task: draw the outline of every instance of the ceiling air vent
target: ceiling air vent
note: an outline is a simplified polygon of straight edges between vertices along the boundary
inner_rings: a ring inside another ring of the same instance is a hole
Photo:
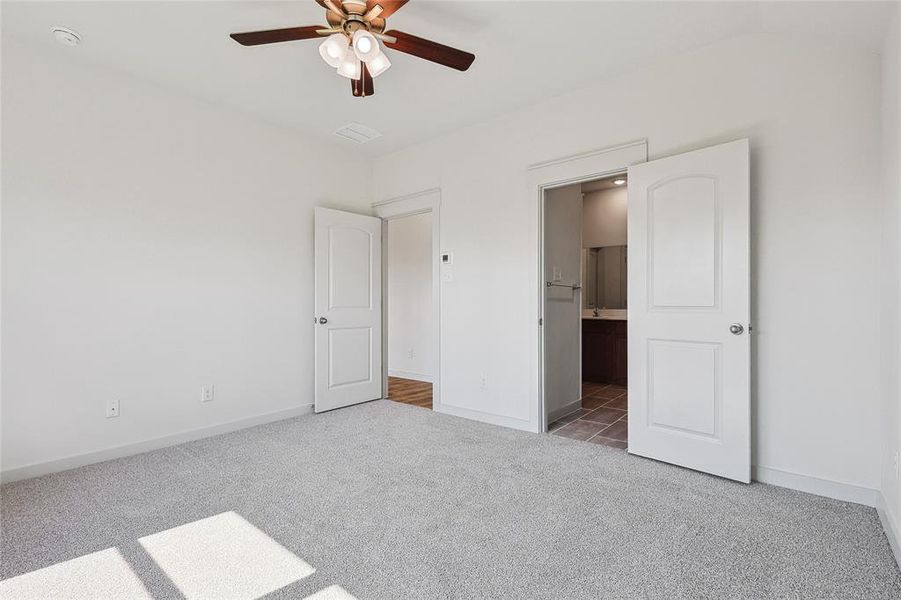
[[[358,144],[362,144],[382,136],[380,132],[364,125],[353,122],[338,129],[333,133],[340,137]]]

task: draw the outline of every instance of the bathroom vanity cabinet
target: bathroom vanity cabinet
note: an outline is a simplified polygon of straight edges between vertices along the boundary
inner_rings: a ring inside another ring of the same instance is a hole
[[[582,318],[582,367],[583,381],[622,385],[627,385],[627,320],[595,318]]]

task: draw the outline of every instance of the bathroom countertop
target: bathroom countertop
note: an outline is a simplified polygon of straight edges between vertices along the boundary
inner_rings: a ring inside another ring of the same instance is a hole
[[[582,319],[589,320],[614,320],[627,321],[627,309],[603,309],[599,311],[599,315],[595,316],[593,310],[585,310],[582,315]]]

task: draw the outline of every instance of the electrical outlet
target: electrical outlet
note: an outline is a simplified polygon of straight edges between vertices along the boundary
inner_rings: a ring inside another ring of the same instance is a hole
[[[895,451],[893,458],[893,469],[894,475],[897,480],[901,479],[901,454],[899,451]]]
[[[480,388],[483,389],[487,389],[488,385],[488,377],[486,373],[482,373],[480,377]]]
[[[201,402],[210,402],[214,400],[214,385],[205,385],[207,386],[202,386],[201,391]]]
[[[107,402],[105,418],[115,418],[119,416],[120,412],[120,404],[118,399],[111,399]]]
[[[408,352],[408,359],[410,360],[414,360],[415,356],[415,353],[413,348],[410,348]]]

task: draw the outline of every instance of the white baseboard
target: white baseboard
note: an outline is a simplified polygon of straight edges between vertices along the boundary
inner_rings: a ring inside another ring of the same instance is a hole
[[[419,381],[430,383],[433,383],[433,377],[430,375],[407,371],[389,369],[387,374],[391,377],[394,377]]]
[[[529,420],[503,415],[455,406],[442,402],[440,406],[434,406],[435,412],[459,417],[514,429],[528,431],[534,431]]]
[[[578,399],[560,408],[549,411],[547,418],[547,425],[582,408],[582,399]]]
[[[0,472],[0,482],[5,483],[35,477],[114,459],[138,454],[166,447],[268,423],[313,413],[313,405],[304,405],[299,407],[237,420],[139,442],[44,462],[7,469]]]
[[[772,468],[755,466],[753,472],[753,479],[760,482],[787,488],[839,500],[857,503],[872,507],[880,506],[881,492],[877,489],[871,488],[809,476]]]
[[[876,509],[895,559],[901,568],[901,529],[899,529],[899,524],[892,516],[891,512],[888,508],[884,495],[880,494],[880,502]]]

